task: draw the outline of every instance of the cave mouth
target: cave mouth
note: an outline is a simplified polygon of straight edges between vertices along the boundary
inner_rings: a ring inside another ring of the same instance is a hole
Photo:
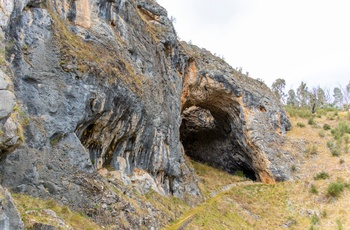
[[[243,147],[243,141],[238,138],[243,137],[242,131],[239,115],[239,109],[234,116],[230,115],[224,111],[215,107],[206,107],[192,106],[185,109],[182,114],[182,123],[180,129],[180,138],[184,148],[185,154],[195,161],[202,163],[206,163],[212,167],[219,168],[231,174],[235,174],[240,171],[243,172],[244,176],[245,177],[255,181],[258,179],[252,166],[252,162],[247,153],[248,150]]]

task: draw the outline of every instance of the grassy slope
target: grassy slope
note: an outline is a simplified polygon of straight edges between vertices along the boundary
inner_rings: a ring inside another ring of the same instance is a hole
[[[290,146],[285,146],[284,149],[289,149],[296,158],[295,172],[296,180],[272,185],[238,183],[228,191],[220,193],[215,197],[207,200],[204,204],[189,211],[171,225],[167,229],[204,229],[286,229],[288,225],[290,229],[347,229],[350,224],[350,190],[346,188],[348,184],[350,156],[345,150],[346,142],[342,140],[342,148],[340,157],[333,157],[327,146],[327,141],[331,140],[335,142],[330,130],[323,131],[322,126],[327,123],[334,129],[341,120],[349,122],[346,113],[340,113],[336,116],[330,112],[320,117],[315,117],[316,125],[308,125],[308,120],[296,116],[291,119],[294,129],[287,134],[288,143],[300,143],[307,149],[314,149],[304,152]],[[227,184],[234,183],[234,177],[226,174],[218,176],[211,167],[194,163],[194,167],[200,178],[200,187],[203,193],[208,196],[214,190]],[[337,181],[346,186],[338,198],[330,196],[327,191],[329,184]],[[331,176],[324,180],[315,180],[314,176],[322,170]],[[305,128],[298,127],[296,123],[305,123]],[[315,188],[313,193],[311,187]]]

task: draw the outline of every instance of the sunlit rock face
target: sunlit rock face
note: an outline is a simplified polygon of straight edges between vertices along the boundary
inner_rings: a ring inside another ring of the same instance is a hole
[[[101,224],[115,223],[116,219],[126,217],[133,230],[143,226],[158,228],[157,214],[145,212],[137,216],[116,191],[126,191],[130,186],[142,193],[151,189],[163,195],[200,197],[193,169],[185,162],[185,155],[233,173],[240,169],[247,177],[269,183],[290,178],[288,155],[278,153],[278,145],[283,139],[283,133],[290,128],[290,124],[281,105],[265,85],[242,74],[205,50],[179,42],[166,10],[152,0],[79,0],[75,1],[59,0],[1,0],[0,22],[6,45],[7,67],[2,69],[8,76],[0,81],[1,92],[6,90],[10,103],[1,103],[0,129],[3,134],[0,138],[1,159],[0,166],[2,185],[15,191],[44,198],[53,198],[92,217]],[[111,186],[105,175],[111,175],[119,181]],[[97,209],[96,204],[102,200],[106,205],[104,210]],[[123,213],[116,217],[116,213]]]

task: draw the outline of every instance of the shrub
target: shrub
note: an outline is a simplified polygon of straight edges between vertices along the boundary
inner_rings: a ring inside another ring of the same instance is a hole
[[[294,172],[298,169],[297,168],[295,164],[294,163],[291,167],[291,171]]]
[[[320,130],[318,134],[319,134],[320,137],[325,137],[326,134],[324,130]]]
[[[337,157],[341,156],[339,155],[341,154],[339,149],[337,148],[333,148],[332,150],[331,148],[331,152],[332,156]]]
[[[312,117],[308,120],[308,124],[311,125],[315,125],[316,123],[313,117]]]
[[[342,192],[344,188],[345,187],[341,184],[337,182],[335,182],[331,183],[328,187],[327,191],[328,195],[329,195],[333,197],[339,197]]]
[[[311,145],[307,146],[307,147],[305,151],[306,156],[316,155],[318,153],[318,149],[316,145]]]
[[[345,163],[344,159],[341,158],[339,161],[340,165],[341,164]]]
[[[297,125],[298,127],[303,128],[305,127],[305,124],[303,123],[299,123],[298,121]]]
[[[331,128],[329,124],[324,124],[323,127],[324,130],[330,130]]]
[[[323,179],[321,180],[328,179],[330,177],[329,174],[323,171],[319,173],[314,176],[314,179],[316,180],[320,180]]]
[[[327,147],[330,149],[334,148],[335,145],[333,141],[327,141]]]
[[[347,133],[344,137],[344,140],[347,145],[349,143],[349,139],[350,139],[348,134]]]

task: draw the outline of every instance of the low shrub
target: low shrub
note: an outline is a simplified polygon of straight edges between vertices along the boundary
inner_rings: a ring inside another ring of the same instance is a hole
[[[316,155],[318,153],[318,149],[316,145],[311,145],[307,146],[307,147],[305,151],[306,156],[309,156],[307,157],[314,155]]]
[[[320,137],[325,137],[326,134],[324,130],[320,130],[318,134],[319,134]]]
[[[311,125],[316,125],[316,123],[313,117],[312,117],[308,120],[308,124]]]
[[[328,187],[327,192],[329,196],[334,197],[339,197],[342,192],[343,192],[344,188],[344,187],[341,183],[335,182],[331,183]]]
[[[303,123],[298,122],[297,125],[297,127],[304,128],[306,125]]]
[[[331,128],[329,124],[324,124],[323,127],[324,130],[330,130]]]
[[[317,180],[321,180],[328,179],[330,177],[329,174],[323,171],[319,173],[314,176],[314,179]]]

